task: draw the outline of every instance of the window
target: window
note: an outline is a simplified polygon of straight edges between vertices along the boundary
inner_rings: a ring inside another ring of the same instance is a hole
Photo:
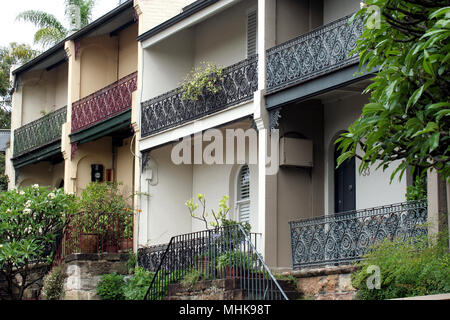
[[[237,196],[237,200],[236,205],[238,216],[240,222],[250,222],[250,176],[249,167],[245,164],[241,169],[238,176]]]
[[[257,26],[258,28],[257,19],[257,11],[258,10],[254,9],[252,10],[247,12],[247,57],[249,57],[256,54],[257,52]]]

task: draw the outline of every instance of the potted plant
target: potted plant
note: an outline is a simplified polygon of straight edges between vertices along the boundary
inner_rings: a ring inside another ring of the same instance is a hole
[[[254,261],[253,257],[249,254],[245,252],[239,251],[228,251],[218,257],[218,261],[217,266],[219,273],[225,278],[238,278],[247,274],[253,274],[252,270]]]
[[[125,245],[121,240],[132,238],[132,234],[133,214],[126,197],[122,193],[118,184],[109,182],[103,183],[98,183],[94,182],[89,184],[82,193],[80,200],[80,207],[83,212],[82,218],[77,222],[81,222],[80,246],[84,243],[85,239],[92,239],[97,235],[97,251],[112,253],[117,252],[125,247],[129,248],[131,242],[132,247],[132,241],[126,241]],[[95,245],[91,243],[91,249]],[[88,247],[83,247],[84,251]]]
[[[218,93],[221,89],[221,82],[224,80],[223,75],[223,68],[217,66],[211,63],[207,62],[202,62],[201,66],[193,69],[187,76],[184,81],[181,88],[182,92],[182,100],[197,101],[200,95],[205,92],[214,94]]]

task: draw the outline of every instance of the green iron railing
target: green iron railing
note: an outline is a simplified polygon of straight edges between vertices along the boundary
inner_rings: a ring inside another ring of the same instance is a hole
[[[14,157],[17,157],[55,142],[61,139],[61,131],[62,124],[66,122],[67,111],[67,107],[65,106],[40,118],[21,127],[15,130],[14,131]]]

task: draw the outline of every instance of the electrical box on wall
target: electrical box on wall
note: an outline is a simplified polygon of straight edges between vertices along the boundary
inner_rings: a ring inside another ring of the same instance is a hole
[[[91,166],[91,181],[94,182],[103,182],[104,180],[104,169],[103,165],[99,164],[94,164],[92,165]]]
[[[282,137],[280,140],[280,167],[313,167],[313,144],[312,140],[286,137]]]

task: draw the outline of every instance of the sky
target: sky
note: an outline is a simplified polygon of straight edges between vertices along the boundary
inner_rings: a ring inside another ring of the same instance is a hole
[[[33,44],[34,33],[38,30],[30,23],[15,20],[16,17],[20,12],[28,10],[40,10],[55,15],[67,28],[68,22],[64,15],[64,0],[0,0],[0,46],[6,46],[11,42],[24,43],[29,44],[35,49],[42,51],[42,46]],[[93,20],[97,19],[111,10],[119,4],[119,0],[96,0],[96,4],[93,11]]]

